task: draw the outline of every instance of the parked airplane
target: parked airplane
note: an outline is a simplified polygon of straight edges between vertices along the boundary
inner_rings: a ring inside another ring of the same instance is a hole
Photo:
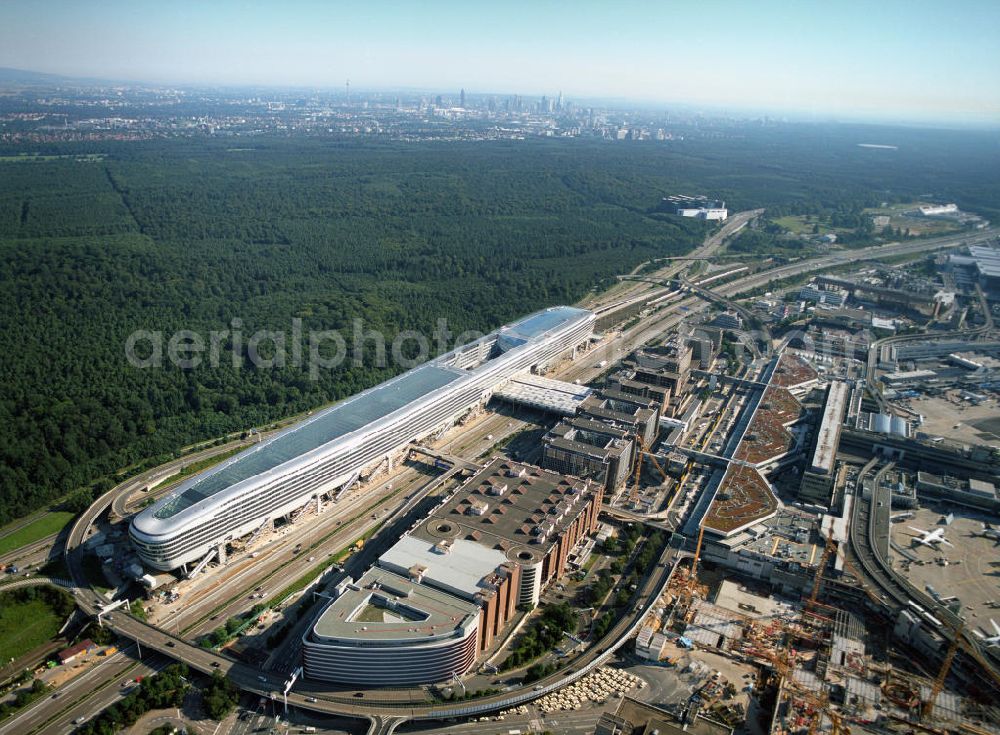
[[[948,546],[954,546],[944,538],[944,528],[935,529],[934,531],[928,531],[914,527],[907,526],[912,530],[922,535],[919,537],[914,537],[914,542],[929,546],[934,546],[942,543]]]
[[[1000,647],[1000,626],[991,617],[990,622],[993,628],[994,635],[984,635],[978,631],[974,631],[981,640],[989,647]]]
[[[1000,529],[995,528],[988,523],[983,523],[981,532],[973,532],[973,535],[980,536],[985,538],[994,540],[995,546],[1000,544]]]

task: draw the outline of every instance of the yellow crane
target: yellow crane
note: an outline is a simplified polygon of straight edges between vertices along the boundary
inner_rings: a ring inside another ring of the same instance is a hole
[[[952,639],[937,675],[934,680],[929,697],[921,705],[921,716],[927,720],[932,717],[936,700],[942,691],[956,653],[964,633],[962,627],[952,629]]]
[[[809,735],[815,735],[821,724],[823,715],[831,721],[831,735],[850,735],[850,729],[844,722],[844,716],[829,706],[829,692],[825,690],[819,695],[796,680],[792,674],[795,665],[794,652],[792,648],[793,633],[787,625],[782,625],[786,635],[785,644],[779,653],[767,653],[761,654],[768,660],[784,685],[791,695],[807,702],[814,708],[808,729]]]
[[[692,605],[695,591],[697,584],[697,570],[701,551],[704,532],[703,525],[699,530],[695,553],[693,558],[689,577],[683,594],[683,598],[685,602],[685,616],[684,618],[685,624],[691,620],[693,613]]]
[[[825,570],[830,558],[831,554],[836,551],[836,544],[833,537],[833,531],[831,527],[828,531],[824,547],[816,572],[810,596],[808,600],[808,606],[812,607],[816,604],[822,580],[822,575]]]
[[[660,464],[653,453],[650,452],[642,437],[637,434],[632,434],[632,438],[636,446],[636,455],[632,486],[628,496],[630,502],[634,503],[638,496],[643,457],[648,457],[665,481],[669,481],[669,476]]]
[[[959,647],[979,662],[983,669],[996,683],[1000,684],[1000,677],[989,663],[985,661],[980,653],[966,643],[964,639],[964,627],[952,627],[952,639],[932,686],[930,696],[921,705],[921,716],[929,719],[933,714],[934,706],[937,698],[942,691],[953,661]],[[843,554],[841,558],[844,562],[846,568],[858,579],[859,583],[868,596],[876,602],[882,605],[882,600],[870,587],[865,578]]]
[[[831,556],[836,555],[837,551],[837,546],[831,527],[828,531],[821,557],[817,566],[812,588],[811,593],[804,607],[804,612],[816,617],[826,618],[817,612],[818,608],[824,608],[828,610],[836,610],[834,607],[818,601],[818,597],[822,582],[824,572]]]

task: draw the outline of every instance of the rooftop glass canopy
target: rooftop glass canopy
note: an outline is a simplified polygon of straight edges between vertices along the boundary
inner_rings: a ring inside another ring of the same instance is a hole
[[[154,512],[155,517],[165,519],[233,485],[266,472],[365,426],[458,379],[461,372],[434,364],[425,364],[321,412],[311,419],[276,436],[242,453],[216,471],[208,473]]]
[[[194,505],[253,477],[262,475],[338,439],[371,425],[414,402],[469,375],[467,371],[448,366],[447,356],[420,366],[325,410],[303,423],[283,431],[270,439],[237,455],[223,464],[190,481],[176,495],[167,497],[160,506],[147,510],[154,517],[161,520],[171,518]],[[502,352],[520,347],[589,314],[584,309],[562,306],[538,312],[497,331]]]

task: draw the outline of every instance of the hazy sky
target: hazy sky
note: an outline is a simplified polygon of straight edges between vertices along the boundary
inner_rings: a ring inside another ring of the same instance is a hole
[[[783,0],[619,2],[478,2],[287,1],[283,2],[96,0],[3,0],[0,4],[0,66],[68,74],[178,83],[222,83],[340,87],[348,77],[355,89],[403,87],[478,92],[620,97],[653,102],[680,102],[892,119],[1000,123],[1000,0]]]

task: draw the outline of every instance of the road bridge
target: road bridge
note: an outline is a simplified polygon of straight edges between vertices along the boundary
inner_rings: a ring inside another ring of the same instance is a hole
[[[921,333],[890,336],[871,343],[868,354],[865,378],[869,392],[873,395],[881,410],[887,413],[891,412],[888,403],[884,397],[877,382],[877,367],[882,348],[889,345],[917,341],[927,342],[948,339],[966,339],[987,334],[992,327],[992,317],[988,316],[987,323],[977,328],[934,333]]]
[[[668,511],[654,514],[642,514],[629,511],[625,509],[612,506],[604,503],[599,510],[603,513],[616,519],[632,522],[640,523],[653,529],[673,532],[674,529],[668,518]]]
[[[670,280],[685,271],[691,261],[706,259],[710,259],[726,240],[738,233],[751,221],[762,214],[765,209],[756,209],[733,214],[718,231],[708,236],[700,247],[682,258],[678,258],[676,263],[651,275],[662,280]],[[602,306],[595,310],[598,316],[597,328],[603,329],[618,321],[622,321],[643,308],[652,300],[669,294],[668,289],[654,289],[629,298]],[[633,280],[630,276],[635,276],[646,266],[652,263],[668,259],[659,258],[642,263],[626,275],[620,276],[620,280]]]
[[[14,578],[10,581],[4,579],[0,584],[0,594],[16,589],[40,586],[53,586],[71,590],[74,589],[74,585],[71,581],[63,579],[44,576],[34,576],[32,577]]]
[[[435,719],[478,714],[503,709],[528,701],[567,684],[601,663],[637,628],[655,600],[680,556],[664,556],[660,565],[649,577],[636,597],[644,601],[638,614],[618,620],[605,640],[612,641],[608,646],[590,650],[569,670],[543,680],[541,690],[520,690],[466,703],[444,706],[370,701],[360,705],[357,701],[335,700],[326,692],[316,692],[316,702],[310,702],[302,692],[291,692],[290,700],[294,705],[315,711],[369,719],[399,710],[399,716],[414,719]],[[208,673],[218,669],[232,674],[234,682],[246,690],[266,696],[274,696],[280,683],[262,675],[259,670],[193,646],[152,626],[147,625],[122,612],[110,624],[117,633],[192,664],[195,669]],[[721,285],[714,289],[715,293],[730,297],[777,280],[856,261],[933,251],[962,244],[982,243],[996,235],[991,229],[978,234],[901,244],[895,243],[769,269]],[[125,482],[101,496],[72,526],[65,542],[64,552],[72,581],[78,585],[83,578],[79,548],[97,517],[107,509],[118,492],[130,492],[146,483],[167,465]],[[641,323],[627,333],[626,347],[661,333],[684,318],[684,314],[672,313],[668,316],[656,315],[652,326]],[[77,595],[78,607],[90,614],[97,612],[91,602],[95,593],[82,584]],[[671,305],[671,311],[702,309],[697,299],[688,298]],[[192,461],[197,454],[175,461],[177,465]]]
[[[714,378],[719,382],[726,384],[733,384],[738,386],[759,389],[767,388],[769,383],[749,378],[712,372],[698,369],[692,369],[691,374],[696,377],[710,380]]]
[[[346,694],[339,696],[326,691],[291,691],[288,697],[289,704],[309,711],[371,720],[381,716],[380,727],[394,726],[386,721],[387,711],[392,718],[426,720],[482,714],[508,708],[539,697],[573,682],[604,662],[633,635],[664,589],[684,553],[675,549],[665,548],[657,566],[650,570],[633,599],[641,601],[634,614],[618,620],[604,639],[574,660],[571,669],[559,672],[528,687],[459,704],[437,704],[368,699],[362,702]],[[259,668],[231,660],[213,651],[196,646],[182,638],[119,611],[102,622],[118,635],[136,641],[139,646],[187,663],[191,668],[207,675],[218,671],[226,675],[242,690],[279,701],[281,684],[277,677],[261,673]],[[86,614],[94,616],[99,612],[96,593],[90,589],[82,570],[82,544],[93,521],[109,507],[119,487],[101,496],[74,524],[66,543],[65,554],[78,607]]]
[[[570,668],[516,690],[455,704],[412,703],[395,700],[357,699],[349,695],[309,689],[303,686],[288,693],[289,704],[307,711],[369,720],[380,729],[375,732],[389,732],[405,720],[434,720],[483,714],[519,705],[566,686],[604,663],[635,633],[666,587],[678,564],[687,554],[676,549],[665,548],[655,566],[649,570],[639,590],[633,595],[633,599],[641,601],[635,613],[619,619],[604,638],[568,664]],[[140,647],[158,652],[185,663],[193,669],[207,675],[220,671],[243,691],[281,702],[282,682],[277,676],[264,674],[256,667],[231,660],[214,651],[196,646],[178,636],[139,620],[124,612],[104,617],[104,625],[120,636],[137,642]],[[98,610],[86,590],[77,590],[77,605],[87,614],[96,616]]]
[[[440,450],[417,444],[413,444],[408,447],[409,451],[415,454],[423,455],[459,468],[476,472],[482,469],[482,466],[474,462]]]
[[[366,735],[392,735],[398,727],[408,721],[407,717],[396,715],[375,715],[371,717],[370,726]]]
[[[976,663],[966,670],[977,672],[982,684],[1000,691],[1000,672],[995,661],[989,659],[993,652],[984,652],[976,637],[968,630],[960,617],[921,590],[916,588],[894,570],[880,549],[879,535],[889,533],[890,491],[889,487],[880,487],[881,476],[891,468],[891,464],[882,466],[877,472],[870,499],[866,502],[859,495],[855,495],[850,533],[850,547],[869,580],[879,591],[883,607],[893,621],[903,609],[912,609],[911,601],[918,604],[947,625],[934,630],[949,643],[959,630],[962,638],[963,649]],[[858,486],[876,465],[877,460],[871,460],[857,479]],[[928,625],[927,621],[921,619],[921,625]]]

